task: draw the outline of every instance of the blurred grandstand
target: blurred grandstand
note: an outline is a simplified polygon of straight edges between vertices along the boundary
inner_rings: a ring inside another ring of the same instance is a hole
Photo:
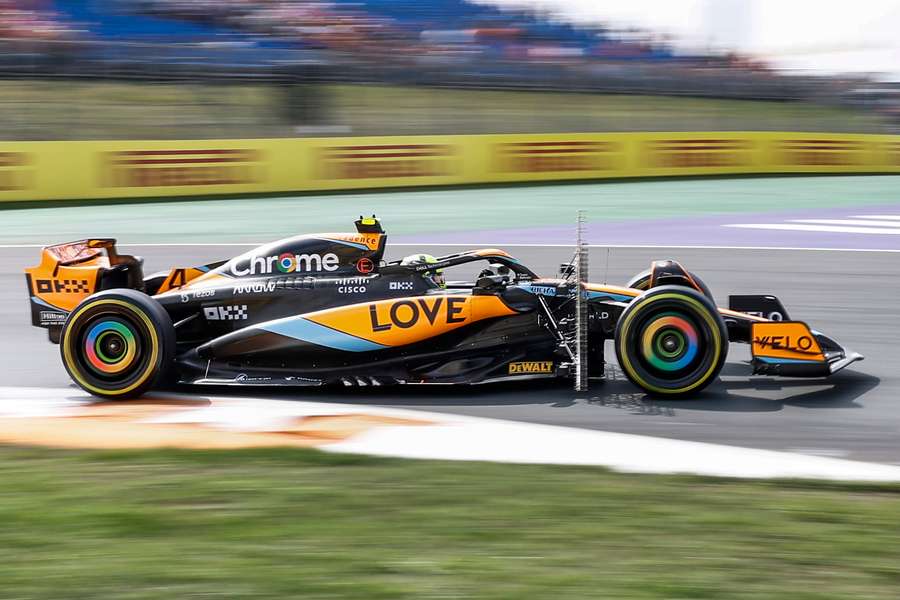
[[[867,81],[781,75],[746,57],[718,54],[681,54],[652,32],[573,26],[525,10],[511,11],[460,0],[0,0],[0,85],[4,86],[0,108],[6,139],[39,139],[72,137],[269,136],[316,134],[464,133],[494,131],[665,129],[826,129],[834,131],[885,131],[897,128],[898,89],[879,83],[876,103]],[[498,90],[576,93],[553,115],[546,115],[546,104],[524,94],[496,96]],[[494,91],[495,96],[474,96],[434,94],[434,87]],[[609,95],[638,95],[644,97],[623,120],[619,101]],[[791,107],[761,108],[725,100],[790,102]],[[710,102],[663,100],[674,97],[715,99]],[[498,119],[497,111],[508,111],[510,118]]]

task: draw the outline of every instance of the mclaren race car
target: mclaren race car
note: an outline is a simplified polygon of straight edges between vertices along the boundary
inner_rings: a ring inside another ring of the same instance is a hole
[[[34,325],[48,330],[50,340],[60,345],[63,365],[80,388],[100,397],[133,399],[152,387],[178,382],[189,384],[291,386],[421,384],[470,384],[538,378],[570,379],[582,390],[589,379],[603,377],[606,340],[612,340],[619,365],[630,381],[652,395],[683,396],[696,393],[717,378],[731,342],[751,343],[753,373],[823,378],[862,358],[799,321],[792,321],[775,296],[731,296],[729,309],[717,308],[705,283],[674,261],[658,261],[623,287],[583,282],[583,256],[562,267],[557,278],[542,278],[501,249],[481,249],[434,258],[423,255],[402,261],[384,262],[386,235],[376,218],[359,218],[355,233],[303,235],[264,245],[227,260],[144,276],[141,258],[118,253],[114,239],[90,239],[43,248],[40,265],[25,269]],[[444,270],[468,263],[480,275],[467,282],[443,282]]]

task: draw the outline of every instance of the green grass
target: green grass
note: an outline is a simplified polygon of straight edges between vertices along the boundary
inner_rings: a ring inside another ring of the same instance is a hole
[[[302,109],[308,91],[290,92],[287,88],[254,84],[224,85],[50,81],[0,81],[0,139],[147,139],[256,137],[289,137],[299,135],[296,126],[337,125],[341,135],[453,134],[482,133],[536,133],[606,131],[786,130],[791,131],[878,132],[885,130],[884,119],[864,112],[803,102],[771,102],[649,96],[627,96],[570,93],[468,90],[366,85],[336,85],[320,87],[315,92],[324,108],[313,122],[304,122],[302,115],[292,119],[287,105],[292,102],[298,115],[309,114]],[[304,129],[302,135],[325,134],[326,130]]]
[[[896,598],[900,583],[900,487],[751,482],[613,474],[599,469],[407,461],[329,455],[300,450],[91,452],[5,448],[0,451],[0,590],[2,598],[190,598],[194,597],[313,598],[672,598],[759,599]]]

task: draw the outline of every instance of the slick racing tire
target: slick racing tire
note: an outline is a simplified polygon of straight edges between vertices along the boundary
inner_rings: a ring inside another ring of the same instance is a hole
[[[728,340],[726,327],[715,306],[709,298],[693,289],[675,285],[657,287],[643,293],[630,303],[618,321],[615,333],[615,346],[617,358],[621,368],[630,381],[652,395],[671,397],[685,396],[700,391],[717,377],[727,356]]]
[[[649,289],[651,270],[647,269],[634,276],[626,285],[627,287],[644,291]],[[687,272],[702,290],[704,295],[714,302],[714,299],[711,291],[702,279],[693,272]]]
[[[138,397],[154,385],[164,383],[174,370],[175,344],[175,332],[170,316],[155,300],[140,292],[128,289],[118,289],[98,293],[87,298],[72,311],[63,328],[60,347],[63,364],[72,379],[84,390],[96,396],[111,399],[128,399]]]

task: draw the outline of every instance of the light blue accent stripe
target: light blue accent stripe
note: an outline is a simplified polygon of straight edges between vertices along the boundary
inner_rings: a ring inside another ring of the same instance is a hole
[[[615,301],[626,302],[634,299],[634,297],[625,295],[617,294],[609,292],[593,291],[589,290],[585,292],[586,298],[591,299],[604,297],[609,298]]]
[[[344,333],[316,323],[301,317],[297,317],[261,324],[257,328],[302,341],[322,346],[349,352],[361,352],[385,349],[387,346]]]
[[[820,364],[824,361],[819,360],[809,359],[794,359],[778,358],[760,357],[756,357],[757,359],[767,363],[784,364]]]
[[[556,297],[558,291],[555,285],[549,284],[544,285],[538,284],[532,284],[523,284],[519,285],[521,290],[537,295],[541,295],[551,297]],[[546,291],[552,291],[552,294],[543,293]]]
[[[587,290],[583,292],[585,299],[606,298],[614,301],[623,302],[627,302],[634,299],[634,297],[610,292]],[[529,284],[521,284],[519,287],[523,290],[536,295],[553,296],[557,294],[546,294],[540,293],[545,289],[552,289],[557,292],[556,286],[551,284],[531,283]]]

